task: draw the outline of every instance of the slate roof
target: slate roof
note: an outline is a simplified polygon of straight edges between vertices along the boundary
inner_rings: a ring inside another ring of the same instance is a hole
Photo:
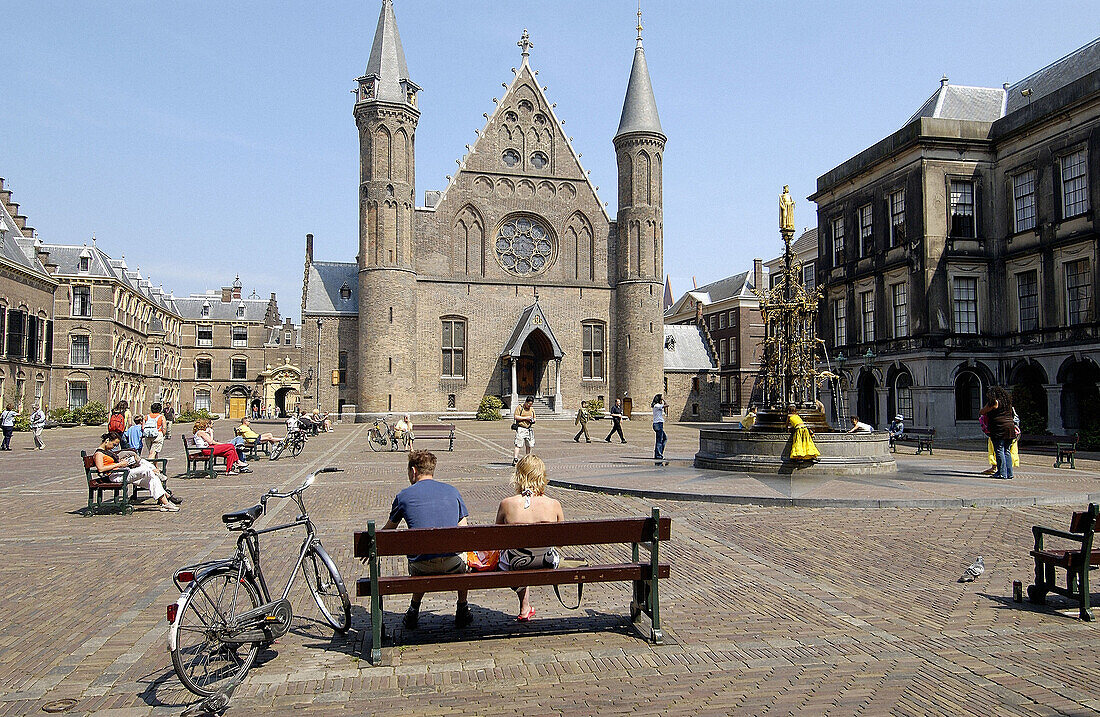
[[[2,245],[0,245],[0,257],[7,262],[14,264],[24,271],[37,275],[49,281],[53,281],[37,258],[33,240],[24,236],[2,202],[0,202],[0,227],[4,232]]]
[[[186,297],[174,297],[173,302],[177,312],[183,319],[196,320],[262,322],[266,319],[268,300],[241,298],[225,302],[221,300],[221,292],[212,290],[202,294],[192,294]],[[210,310],[208,316],[202,316],[202,309],[204,305],[208,305]],[[238,316],[237,311],[238,306],[244,306],[244,316]]]
[[[906,125],[921,117],[992,122],[1003,116],[1005,112],[1005,101],[1006,93],[1003,88],[988,88],[951,85],[944,80],[941,85],[921,107],[918,111],[907,120]]]
[[[364,76],[374,76],[378,78],[375,96],[376,100],[403,104],[407,102],[407,97],[401,85],[401,81],[409,82],[409,75],[393,9],[392,0],[383,0],[382,6],[370,55]]]
[[[701,328],[694,324],[676,324],[664,326],[665,341],[664,358],[664,370],[669,371],[689,371],[712,370],[718,367],[707,347],[707,343]]]
[[[1083,77],[1100,68],[1100,38],[1098,38],[1010,86],[1008,90],[1007,112],[1012,112]],[[1024,97],[1020,92],[1026,89],[1032,90],[1030,96]]]
[[[271,327],[267,338],[265,341],[265,346],[293,347],[300,346],[301,342],[301,324],[284,324],[286,323]],[[288,330],[292,331],[292,338],[290,343],[283,342],[283,333]]]
[[[532,332],[538,330],[545,334],[550,342],[553,356],[560,359],[564,354],[536,298],[535,303],[525,308],[520,317],[509,339],[502,350],[501,355],[509,355],[513,357],[520,357],[523,345]],[[535,322],[536,316],[540,321]]]
[[[818,247],[818,231],[816,227],[806,231],[792,243],[792,250],[795,255]]]
[[[737,296],[748,297],[755,296],[750,292],[753,287],[752,271],[748,271],[730,276],[691,290],[682,295],[669,309],[664,312],[666,316],[674,315],[682,311],[686,301],[690,298],[708,305]]]
[[[358,268],[355,262],[324,262],[316,261],[309,264],[304,314],[358,314]],[[340,291],[345,282],[350,289],[350,298],[346,300],[342,299]]]
[[[655,132],[663,135],[651,82],[640,35],[638,36],[635,53],[619,125],[615,137],[632,132]]]

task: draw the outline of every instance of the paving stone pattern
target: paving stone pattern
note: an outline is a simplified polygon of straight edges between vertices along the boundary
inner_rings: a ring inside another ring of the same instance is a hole
[[[453,595],[430,595],[425,599],[419,631],[400,628],[405,597],[388,601],[386,621],[395,641],[380,668],[366,664],[370,627],[365,601],[355,602],[350,634],[336,638],[323,623],[303,583],[290,594],[297,615],[292,631],[263,653],[234,699],[229,714],[644,714],[1081,715],[1100,711],[1098,627],[1078,621],[1075,608],[1057,598],[1044,608],[1011,602],[1011,580],[1030,581],[1031,524],[1066,525],[1071,507],[1026,505],[938,508],[762,507],[555,489],[570,519],[647,514],[654,504],[673,519],[673,538],[665,553],[674,570],[663,587],[662,612],[668,644],[654,647],[634,635],[627,620],[628,585],[590,585],[580,611],[565,610],[547,587],[532,589],[538,617],[526,625],[514,621],[518,601],[508,589],[472,593],[475,624],[464,630],[453,629]],[[367,451],[363,426],[347,426],[311,440],[300,459],[256,463],[252,475],[171,481],[186,503],[175,515],[141,508],[132,516],[81,516],[87,492],[77,450],[96,446],[96,428],[50,430],[47,451],[28,452],[29,434],[16,434],[16,451],[0,456],[0,543],[5,559],[0,566],[0,714],[39,714],[47,702],[68,698],[77,702],[69,714],[177,715],[194,699],[175,678],[166,646],[165,607],[177,598],[171,575],[178,566],[231,553],[233,536],[222,528],[220,513],[252,505],[269,486],[294,487],[313,466],[340,465],[347,473],[323,476],[307,493],[307,504],[327,547],[350,584],[366,570],[352,556],[351,535],[371,518],[384,520],[395,492],[406,485],[403,455]],[[658,487],[716,479],[689,468],[697,433],[691,427],[670,427],[670,468],[654,470],[649,454],[653,433],[643,421],[626,424],[629,444],[573,444],[571,422],[541,425],[537,445],[555,478],[594,483],[632,472]],[[511,437],[507,423],[461,423],[455,452],[440,451],[439,476],[461,488],[476,523],[492,522],[497,502],[509,492]],[[1097,491],[1097,463],[1080,459],[1077,470],[1046,473],[1047,458],[1025,457],[1024,471],[1043,471],[1046,489],[1068,495]],[[277,534],[263,544],[273,590],[281,586],[298,539]],[[949,461],[984,468],[984,453],[946,452],[924,471],[942,470]],[[972,584],[955,583],[963,568],[981,553],[988,571]],[[592,560],[626,556],[626,547],[587,548]],[[294,517],[293,506],[283,503],[261,525]],[[838,498],[858,496],[863,483],[834,489]],[[168,441],[173,470],[183,467],[176,440]],[[389,570],[403,572],[403,561],[391,560]]]

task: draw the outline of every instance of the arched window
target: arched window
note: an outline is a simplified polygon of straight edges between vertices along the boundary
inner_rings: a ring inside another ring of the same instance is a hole
[[[908,372],[902,372],[895,378],[894,387],[896,410],[897,414],[901,415],[905,421],[910,422],[914,421],[912,393],[912,377]]]
[[[582,379],[601,381],[605,378],[604,361],[604,325],[600,322],[591,321],[582,323]]]
[[[972,371],[964,371],[956,378],[955,388],[956,421],[974,421],[978,420],[982,402],[982,384],[978,375]]]
[[[442,321],[442,357],[441,376],[447,378],[465,378],[466,321],[458,317],[444,317]]]

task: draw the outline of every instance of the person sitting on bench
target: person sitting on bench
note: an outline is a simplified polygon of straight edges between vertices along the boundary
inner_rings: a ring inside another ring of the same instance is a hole
[[[537,455],[528,455],[521,459],[517,465],[512,480],[516,495],[505,498],[499,504],[496,519],[496,524],[523,524],[560,522],[564,520],[563,510],[559,501],[544,495],[547,479],[545,464]],[[501,570],[515,570],[557,567],[560,557],[555,547],[537,547],[526,549],[511,549],[502,551],[499,564]],[[528,622],[535,614],[535,610],[530,604],[528,597],[529,588],[515,588],[520,603],[517,621]]]
[[[399,492],[393,502],[389,519],[382,530],[395,530],[403,519],[410,529],[467,526],[468,510],[458,490],[450,485],[434,479],[437,457],[429,451],[415,450],[408,453],[407,473],[410,486]],[[408,556],[409,575],[423,575],[464,573],[468,570],[464,556],[456,554],[423,554]],[[466,590],[459,590],[455,616],[455,627],[464,628],[472,623],[472,614],[468,606]],[[423,593],[414,593],[404,619],[406,629],[417,629]]]
[[[122,471],[128,470],[129,478],[132,484],[148,489],[152,497],[159,505],[159,510],[163,512],[174,512],[179,510],[178,505],[183,500],[174,498],[164,487],[161,474],[151,462],[141,459],[135,452],[128,450],[125,456],[120,455],[121,434],[115,431],[110,431],[101,436],[101,443],[93,454],[97,472],[112,482],[122,482]]]
[[[193,436],[196,445],[204,456],[224,456],[226,461],[226,475],[235,475],[241,472],[252,472],[245,461],[241,460],[235,445],[231,443],[217,443],[214,438],[211,419],[200,418],[195,421],[193,428]]]
[[[247,416],[241,418],[241,424],[235,428],[235,433],[246,441],[251,441],[255,445],[270,444],[274,445],[285,439],[275,438],[272,433],[268,432],[261,434],[256,433],[250,426],[251,419]]]

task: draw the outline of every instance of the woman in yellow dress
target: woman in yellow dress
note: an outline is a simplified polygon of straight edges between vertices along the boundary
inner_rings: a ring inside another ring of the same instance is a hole
[[[794,434],[790,454],[791,460],[816,460],[821,454],[812,440],[812,433],[798,414],[795,406],[791,405],[788,409],[788,425]]]

